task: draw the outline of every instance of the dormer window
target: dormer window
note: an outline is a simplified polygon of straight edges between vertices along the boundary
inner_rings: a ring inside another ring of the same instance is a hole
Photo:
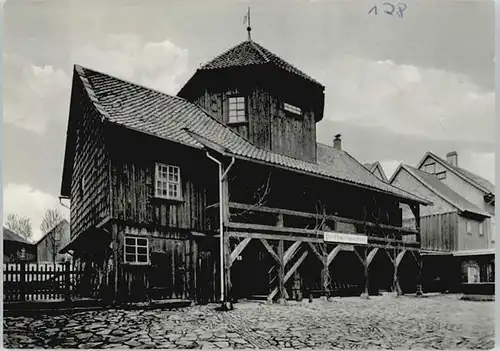
[[[436,166],[435,162],[431,162],[433,161],[426,163],[423,167],[424,172],[431,174],[435,174],[436,172]]]
[[[287,111],[297,115],[302,115],[302,111],[299,107],[286,103],[284,103],[284,107],[285,111]]]
[[[446,177],[446,171],[444,171],[436,173],[437,178],[441,180],[445,179]]]
[[[229,100],[229,123],[237,123],[246,122],[246,118],[245,97],[237,96],[239,97],[230,97]]]

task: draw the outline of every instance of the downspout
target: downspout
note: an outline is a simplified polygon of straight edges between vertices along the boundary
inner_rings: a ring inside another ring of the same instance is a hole
[[[224,243],[223,238],[224,224],[223,217],[224,219],[223,196],[223,192],[222,185],[224,180],[235,161],[234,156],[229,166],[223,174],[223,167],[221,162],[215,158],[207,151],[206,153],[207,157],[219,165],[219,169],[219,226],[220,238],[219,242],[220,246],[220,279],[221,299],[221,303],[225,302],[224,301]]]

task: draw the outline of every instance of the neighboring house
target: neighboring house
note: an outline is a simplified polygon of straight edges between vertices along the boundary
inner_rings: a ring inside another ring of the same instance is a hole
[[[401,164],[391,178],[390,183],[405,190],[433,201],[433,205],[423,208],[421,212],[420,224],[422,239],[422,249],[428,250],[426,261],[429,272],[451,289],[456,289],[459,283],[494,282],[494,186],[486,180],[470,172],[458,167],[458,156],[456,152],[449,153],[446,161],[428,151],[416,168]],[[416,224],[411,212],[403,207],[403,221],[410,226]]]
[[[376,161],[372,163],[367,163],[363,164],[371,173],[377,176],[377,177],[385,182],[388,182],[388,179],[380,163],[381,162]]]
[[[220,55],[200,68],[175,97],[76,65],[74,69],[61,192],[61,197],[71,200],[71,240],[60,252],[72,251],[77,264],[83,267],[87,287],[96,286],[102,295],[118,299],[177,298],[218,301],[223,292],[220,286],[220,230],[223,234],[224,297],[266,295],[269,300],[291,296],[289,282],[303,290],[330,289],[333,281],[356,284],[363,288],[365,265],[380,265],[379,269],[371,268],[371,285],[386,286],[394,279],[391,271],[384,268],[389,258],[381,251],[396,244],[387,237],[400,241],[397,250],[419,251],[419,242],[402,243],[401,235],[419,233],[402,227],[400,203],[408,204],[418,216],[419,206],[430,202],[381,181],[341,148],[340,135],[329,146],[316,143],[316,123],[323,118],[324,86],[250,39]],[[408,253],[404,261],[409,266],[400,271],[410,289],[415,289],[414,257]],[[325,232],[336,231],[336,240],[325,242]],[[371,248],[367,257],[365,248]]]
[[[70,240],[70,226],[67,220],[63,220],[48,232],[38,241],[36,245],[37,249],[37,254],[38,262],[64,262],[70,260],[71,256],[67,254],[58,253],[59,250],[67,244]]]
[[[24,238],[3,226],[3,252],[4,250],[3,261],[5,263],[32,262],[36,262],[37,259],[36,246],[28,241]]]

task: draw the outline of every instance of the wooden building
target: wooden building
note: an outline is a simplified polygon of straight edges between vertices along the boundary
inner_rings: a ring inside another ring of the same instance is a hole
[[[59,253],[60,249],[67,245],[70,240],[70,226],[67,220],[63,220],[49,231],[36,243],[37,251],[37,258],[38,262],[50,262],[54,263],[59,262],[65,262],[71,260],[71,255]]]
[[[431,153],[427,153],[416,168],[406,165],[400,165],[390,180],[390,183],[431,200],[433,205],[424,208],[421,213],[420,224],[424,254],[424,272],[429,285],[437,280],[441,286],[434,286],[435,289],[459,290],[462,283],[494,282],[494,186],[486,180],[457,166],[458,156],[456,152],[448,153],[448,160],[446,161]],[[415,227],[415,221],[408,209],[403,209],[403,222],[410,227]]]
[[[6,263],[32,262],[36,262],[37,258],[36,246],[28,241],[23,237],[17,234],[5,227],[3,227],[3,262]]]
[[[369,163],[365,163],[364,166],[372,173],[385,182],[388,182],[388,179],[379,161],[374,161],[376,162]]]
[[[263,295],[272,300],[297,297],[312,291],[318,294],[332,294],[351,287],[359,293],[391,288],[413,292],[417,290],[420,256],[419,230],[403,228],[400,203],[408,204],[418,219],[421,205],[431,202],[381,181],[341,148],[341,137],[336,137],[332,146],[316,143],[316,124],[323,118],[324,86],[255,42],[249,39],[218,56],[200,68],[175,97],[76,65],[74,69],[61,195],[71,201],[71,241],[62,251],[69,251],[87,273],[87,286],[96,284],[103,297],[119,300],[158,298],[187,298],[202,302],[223,300],[227,302],[243,297]],[[417,237],[411,242],[402,240],[404,236],[413,234]]]

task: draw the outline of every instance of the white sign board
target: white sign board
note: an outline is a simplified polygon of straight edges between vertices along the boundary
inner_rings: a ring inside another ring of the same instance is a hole
[[[350,234],[333,232],[324,232],[324,241],[329,242],[343,243],[354,244],[365,244],[365,246],[368,242],[368,237],[363,235]]]

